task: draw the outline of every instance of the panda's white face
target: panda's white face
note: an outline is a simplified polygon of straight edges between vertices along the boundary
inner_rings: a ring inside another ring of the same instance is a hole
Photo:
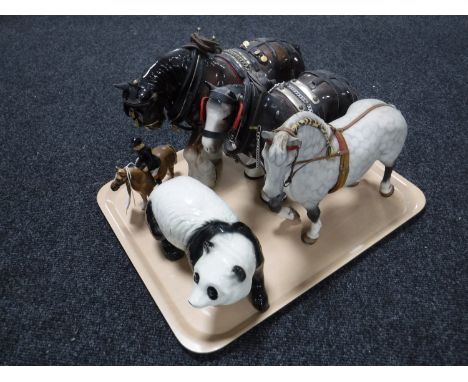
[[[202,255],[195,265],[194,270],[194,287],[191,295],[189,299],[189,303],[196,308],[202,308],[207,306],[226,305],[232,304],[246,297],[251,290],[252,280],[256,267],[256,262],[254,248],[251,242],[242,235],[235,233],[223,233],[214,236],[211,240],[205,247]]]

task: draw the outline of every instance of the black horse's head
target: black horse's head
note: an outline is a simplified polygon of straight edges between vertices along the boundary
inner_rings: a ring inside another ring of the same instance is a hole
[[[144,126],[150,129],[155,129],[161,127],[164,120],[164,104],[162,95],[158,93],[155,85],[151,82],[144,78],[132,81],[131,83],[124,83],[115,85],[118,89],[122,90],[122,94],[124,107],[124,111],[134,122],[137,127]]]

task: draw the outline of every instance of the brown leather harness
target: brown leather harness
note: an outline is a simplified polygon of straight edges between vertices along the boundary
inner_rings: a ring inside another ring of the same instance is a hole
[[[327,131],[326,125],[312,118],[304,118],[289,127],[283,127],[273,130],[275,132],[283,131],[287,133],[291,136],[296,137],[298,130],[301,126],[311,126],[319,129],[326,141],[326,155],[305,160],[297,161],[300,146],[287,146],[288,151],[296,150],[296,154],[291,166],[290,173],[283,186],[285,187],[289,186],[295,174],[308,164],[317,161],[340,157],[339,173],[337,181],[329,192],[330,193],[334,192],[341,188],[345,185],[349,172],[349,151],[343,132],[350,128],[373,110],[377,108],[391,105],[384,103],[379,103],[374,105],[359,115],[346,125],[340,128],[336,128],[330,124],[327,125],[330,129],[332,133],[330,136]],[[333,152],[332,141],[333,134],[338,143],[338,150]],[[300,167],[295,169],[295,165],[301,165]],[[271,141],[267,140],[270,145]]]

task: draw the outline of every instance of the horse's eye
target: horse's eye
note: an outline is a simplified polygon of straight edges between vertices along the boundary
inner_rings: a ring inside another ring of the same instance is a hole
[[[194,274],[194,281],[197,285],[199,283],[200,277],[198,273],[196,271]]]
[[[146,89],[143,89],[139,90],[138,94],[138,98],[143,101],[147,100],[148,99],[150,95],[148,91]]]

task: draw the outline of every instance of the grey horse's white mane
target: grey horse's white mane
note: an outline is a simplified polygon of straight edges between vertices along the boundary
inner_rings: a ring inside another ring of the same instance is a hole
[[[309,111],[303,111],[297,113],[293,115],[284,122],[277,130],[285,129],[293,131],[297,136],[298,129],[303,126],[309,126],[316,127],[321,129],[327,125],[325,121],[315,114]]]

